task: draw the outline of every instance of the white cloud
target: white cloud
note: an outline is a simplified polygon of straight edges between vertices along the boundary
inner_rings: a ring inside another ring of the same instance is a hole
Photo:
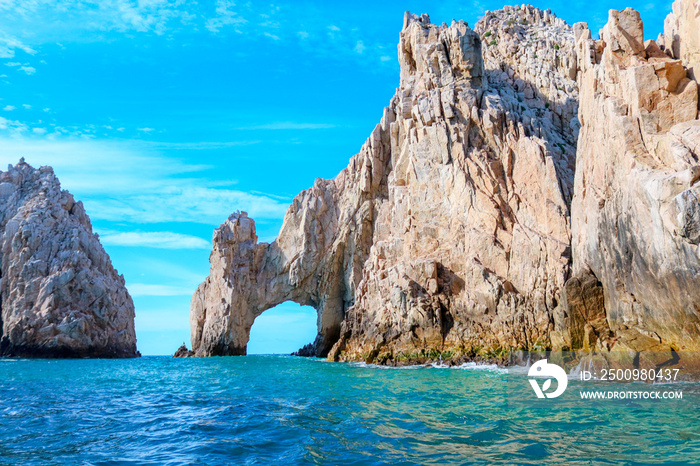
[[[339,19],[333,25],[323,20],[315,8],[299,8],[293,5],[281,5],[251,2],[235,2],[231,0],[217,0],[213,9],[210,2],[187,2],[183,0],[115,0],[64,2],[53,0],[0,0],[0,14],[4,18],[3,31],[0,35],[0,58],[14,58],[18,49],[32,55],[37,53],[35,49],[45,44],[49,47],[70,47],[72,43],[111,40],[115,34],[126,34],[132,40],[136,34],[166,35],[169,40],[182,31],[221,34],[238,34],[244,42],[264,38],[287,43],[292,37],[304,44],[305,52],[320,56],[341,59],[351,56],[361,64],[372,66],[383,63],[379,58],[381,47],[395,48],[393,43],[381,45],[372,43],[372,28],[353,27],[349,22]],[[20,70],[33,75],[37,70],[28,63],[16,63]],[[251,48],[242,43],[237,53]],[[358,49],[358,41],[363,43]]]
[[[235,128],[239,130],[295,130],[318,129],[324,129],[333,128],[337,125],[329,124],[308,123],[290,122],[276,122],[274,123]]]
[[[50,108],[45,108],[44,107],[43,112],[49,113],[47,112],[50,112]]]
[[[153,128],[148,127],[145,127],[141,128],[137,128],[137,131],[148,133],[155,131],[155,129]]]
[[[115,246],[133,246],[164,249],[203,249],[208,250],[212,248],[210,242],[199,237],[183,234],[171,232],[105,232],[100,235],[101,244]]]
[[[133,284],[127,284],[127,289],[132,297],[149,296],[183,296],[192,295],[197,288],[181,287],[168,285],[135,283]]]
[[[242,191],[199,186],[165,186],[156,192],[132,195],[127,198],[115,198],[103,197],[86,201],[91,218],[139,223],[187,222],[219,224],[234,210],[244,210],[250,213],[252,217],[267,218],[283,218],[287,205],[271,198]]]
[[[7,105],[2,109],[5,111],[12,111],[16,109],[16,107],[11,105]]]
[[[19,62],[8,62],[4,64],[7,66],[12,67],[14,67],[21,66],[23,64]]]
[[[205,27],[210,31],[217,34],[223,27],[232,25],[236,27],[244,25],[247,21],[230,8],[236,7],[234,1],[224,0],[216,0],[215,16],[206,20]]]
[[[0,116],[0,130],[6,131],[12,136],[19,136],[28,130],[28,126],[22,122],[9,120]]]
[[[14,58],[17,49],[21,50],[28,54],[34,55],[36,51],[29,47],[23,44],[22,42],[15,38],[9,37],[0,38],[0,58]]]
[[[363,41],[360,40],[359,42],[358,40],[354,49],[358,54],[362,54],[365,50],[366,48],[364,45]]]
[[[81,140],[48,139],[53,135],[40,139],[17,136],[0,138],[0,164],[16,163],[21,155],[33,166],[49,165],[53,167],[63,186],[84,202],[90,218],[110,221],[144,223],[185,222],[220,225],[233,210],[246,210],[253,218],[281,220],[290,200],[277,199],[267,195],[232,189],[230,180],[225,183],[209,180],[206,172],[211,166],[183,162],[175,158],[162,156],[156,147],[142,141],[116,142]],[[0,118],[0,127],[19,135],[27,131],[26,125]]]
[[[23,107],[28,110],[32,108],[32,106],[28,104],[22,104]]]
[[[42,135],[47,133],[47,130],[44,128],[38,127],[36,127],[32,129],[33,134]]]

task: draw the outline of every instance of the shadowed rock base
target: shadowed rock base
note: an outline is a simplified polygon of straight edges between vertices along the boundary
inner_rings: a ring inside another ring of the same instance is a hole
[[[67,347],[49,348],[26,345],[14,345],[10,343],[8,339],[4,338],[0,343],[0,357],[38,358],[51,359],[72,359],[89,358],[108,359],[131,358],[142,356],[139,351],[134,352],[130,349],[100,348],[71,348]]]

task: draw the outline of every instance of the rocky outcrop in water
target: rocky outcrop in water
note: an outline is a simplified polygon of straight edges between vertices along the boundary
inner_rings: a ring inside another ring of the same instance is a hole
[[[184,342],[183,343],[176,351],[173,356],[175,358],[181,358],[192,357],[195,355],[193,351],[189,350]]]
[[[0,174],[0,355],[28,357],[134,357],[138,355],[134,327],[134,305],[125,287],[124,278],[117,273],[95,234],[81,202],[76,202],[71,194],[60,189],[60,184],[50,167],[33,168],[23,161]]]
[[[569,206],[573,185],[576,121],[576,93],[573,30],[552,14],[531,8],[510,8],[486,15],[473,32],[464,21],[442,26],[432,25],[427,16],[406,15],[399,45],[401,84],[379,123],[359,153],[334,180],[317,180],[313,187],[297,196],[288,210],[278,238],[271,244],[257,243],[254,221],[244,213],[232,215],[214,234],[210,275],[193,296],[191,317],[193,349],[197,355],[244,354],[254,317],[287,299],[318,309],[319,335],[315,344],[317,355],[330,354],[333,359],[415,360],[430,354],[456,355],[548,346],[553,316],[570,264]],[[545,53],[548,44],[558,45]]]
[[[572,216],[573,278],[566,286],[563,301],[568,303],[557,316],[556,346],[575,349],[700,350],[700,250],[700,123],[698,119],[698,83],[688,76],[687,60],[696,57],[699,25],[694,15],[687,23],[684,16],[672,18],[673,30],[666,30],[666,37],[675,37],[672,49],[663,50],[653,41],[644,41],[643,26],[638,12],[629,9],[622,11],[612,10],[599,40],[593,40],[585,23],[575,25],[579,73],[581,132],[578,145]],[[674,12],[687,11],[690,1],[674,3]]]
[[[287,299],[317,308],[320,332],[312,349],[335,360],[366,360],[397,364],[443,358],[499,357],[506,350],[588,350],[659,351],[660,359],[677,357],[676,350],[696,350],[700,341],[700,182],[697,66],[700,11],[689,0],[677,0],[659,42],[645,41],[639,14],[633,10],[612,11],[598,41],[582,22],[572,28],[551,13],[523,5],[486,13],[472,31],[464,22],[432,26],[427,16],[406,15],[399,43],[400,85],[381,121],[360,151],[334,180],[320,180],[293,200],[278,238],[271,244],[258,244],[253,221],[244,214],[234,214],[215,232],[210,275],[192,299],[192,343],[196,355],[244,354],[252,321],[263,311]]]

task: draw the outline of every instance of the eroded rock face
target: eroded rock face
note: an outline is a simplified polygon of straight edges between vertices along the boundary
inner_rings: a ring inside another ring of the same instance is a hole
[[[593,40],[587,25],[580,23],[574,26],[578,56],[580,101],[579,114],[581,129],[578,146],[572,215],[573,279],[587,285],[566,287],[564,300],[574,304],[573,311],[557,316],[559,334],[554,339],[557,346],[580,348],[586,345],[600,349],[655,349],[700,350],[700,222],[700,123],[698,119],[698,84],[687,76],[687,62],[675,58],[693,57],[684,47],[695,47],[690,37],[682,36],[679,41],[686,53],[665,52],[653,41],[644,42],[643,26],[638,12],[628,9],[623,11],[612,10],[600,40]],[[607,326],[596,324],[601,312],[591,313],[589,322],[585,302],[600,301],[601,292],[604,297]],[[583,314],[587,315],[583,326],[589,325],[594,332],[571,334]],[[697,39],[697,22],[676,17],[680,25],[695,24],[693,33]],[[674,11],[688,7],[683,1],[674,3]]]
[[[688,75],[696,80],[700,79],[700,3],[692,0],[676,0],[673,4],[672,11],[667,17],[665,21],[664,33],[660,35],[657,41],[673,58],[682,60],[688,71]]]
[[[250,328],[258,314],[288,299],[318,309],[317,353],[337,360],[374,359],[385,361],[416,360],[428,354],[458,355],[549,346],[554,312],[570,266],[569,205],[572,191],[576,132],[576,92],[573,30],[549,12],[511,7],[486,15],[473,32],[463,21],[436,27],[426,16],[406,15],[399,45],[401,84],[379,123],[361,150],[334,180],[317,180],[313,187],[297,196],[287,212],[278,238],[272,244],[258,243],[254,223],[245,213],[235,213],[214,233],[210,275],[193,296],[191,318],[193,349],[198,356],[245,354]],[[497,36],[494,46],[481,40]],[[543,52],[549,42],[559,46]],[[521,46],[524,55],[511,50]]]
[[[134,306],[125,286],[123,277],[117,273],[92,228],[81,202],[76,202],[70,193],[61,190],[59,182],[50,167],[33,168],[22,161],[0,173],[0,250],[1,266],[0,289],[1,308],[0,317],[0,355],[30,357],[137,357],[134,325]]]

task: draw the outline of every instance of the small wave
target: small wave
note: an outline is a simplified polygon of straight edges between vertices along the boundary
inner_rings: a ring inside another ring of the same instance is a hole
[[[430,367],[428,364],[417,365],[398,366],[394,366],[375,364],[369,364],[365,362],[349,362],[348,365],[355,367],[363,368],[384,369],[399,370],[416,369]]]
[[[501,367],[495,364],[484,364],[473,362],[466,362],[459,365],[449,365],[442,363],[433,363],[430,367],[441,369],[448,369],[471,370],[488,371],[490,372],[505,373],[509,372],[507,368]]]
[[[378,369],[397,370],[434,369],[446,369],[469,370],[475,370],[502,373],[507,373],[507,369],[494,364],[481,364],[473,362],[466,362],[459,365],[449,365],[442,363],[418,364],[402,366],[392,366],[376,364],[369,364],[365,362],[351,362],[347,364],[353,367]]]

